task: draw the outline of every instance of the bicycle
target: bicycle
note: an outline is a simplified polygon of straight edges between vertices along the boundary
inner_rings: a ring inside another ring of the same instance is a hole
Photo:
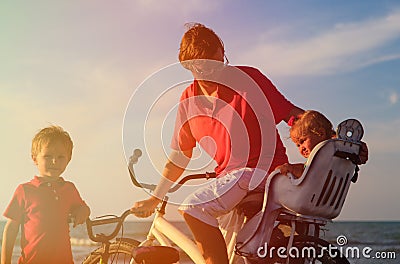
[[[164,218],[165,210],[168,203],[168,197],[165,197],[157,210],[146,239],[142,242],[130,238],[122,237],[111,242],[118,234],[126,217],[131,213],[128,209],[120,217],[109,216],[105,219],[88,219],[86,223],[90,240],[102,243],[102,246],[90,253],[82,264],[105,263],[142,263],[151,264],[174,263],[179,260],[179,254],[175,247],[179,248],[196,264],[204,264],[205,260],[193,240],[181,232]],[[320,230],[327,222],[323,220],[309,219],[291,215],[286,212],[279,215],[276,226],[273,231],[271,238],[272,246],[277,247],[286,247],[290,245],[299,249],[310,247],[315,248],[316,257],[290,259],[275,255],[265,259],[255,259],[245,254],[237,253],[246,259],[248,263],[305,263],[348,264],[347,259],[339,254],[333,258],[320,250],[329,246],[329,242],[320,238]],[[249,220],[261,209],[261,203],[264,193],[257,193],[248,196],[237,207]],[[129,171],[132,183],[139,188],[154,190],[157,185],[138,182],[134,173],[133,166],[141,155],[141,150],[135,150],[134,155],[130,158]],[[173,193],[189,180],[196,179],[210,179],[216,177],[215,173],[205,173],[186,176],[170,189],[168,193]],[[101,225],[118,223],[110,235],[100,234],[93,235],[93,226]],[[286,234],[288,231],[282,231],[286,225],[291,231],[297,234],[292,238]],[[137,249],[145,249],[141,252]],[[294,222],[298,224],[296,228]]]

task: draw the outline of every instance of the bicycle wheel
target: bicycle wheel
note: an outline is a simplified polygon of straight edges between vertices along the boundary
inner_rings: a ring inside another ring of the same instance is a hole
[[[130,263],[132,256],[132,250],[138,246],[141,242],[131,239],[130,238],[129,242],[121,240],[111,243],[109,249],[109,258],[108,263],[118,264],[123,263]],[[82,263],[83,264],[95,264],[100,263],[101,255],[103,251],[102,247],[96,249],[88,255]],[[103,262],[102,264],[107,264]]]

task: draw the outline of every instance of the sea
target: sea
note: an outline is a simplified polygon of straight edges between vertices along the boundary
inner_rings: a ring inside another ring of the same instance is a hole
[[[374,222],[352,221],[336,221],[327,225],[324,231],[324,239],[330,242],[348,257],[350,263],[355,264],[372,263],[377,264],[396,263],[400,263],[400,222]],[[81,225],[70,229],[72,249],[75,263],[81,263],[89,253],[100,246],[89,239],[85,225]],[[141,241],[146,237],[146,231],[150,229],[151,222],[126,222],[119,236],[132,238]],[[17,263],[17,260],[20,253],[19,238],[17,239],[13,254],[13,263]],[[190,233],[184,222],[173,222],[174,225],[185,233],[189,235]],[[0,230],[2,235],[5,222],[0,220]],[[95,230],[95,232],[107,234],[107,230]],[[182,263],[188,264],[193,262],[186,258]]]

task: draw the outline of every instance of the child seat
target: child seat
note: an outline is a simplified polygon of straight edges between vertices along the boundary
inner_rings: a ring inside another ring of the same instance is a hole
[[[354,119],[348,119],[339,125],[337,131],[337,138],[323,141],[314,148],[305,164],[305,170],[300,178],[296,178],[289,174],[288,176],[280,174],[280,171],[274,171],[268,178],[266,183],[262,210],[247,222],[238,234],[236,246],[236,253],[243,256],[257,258],[257,251],[259,247],[269,242],[275,221],[280,217],[292,221],[292,228],[291,241],[293,241],[294,229],[293,223],[297,221],[318,223],[322,225],[339,215],[343,206],[351,181],[355,182],[357,178],[359,155],[361,145],[360,141],[363,135],[363,129],[360,123]]]

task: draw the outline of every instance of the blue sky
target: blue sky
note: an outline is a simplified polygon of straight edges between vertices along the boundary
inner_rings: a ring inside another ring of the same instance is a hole
[[[131,97],[144,81],[164,67],[176,63],[180,40],[185,30],[184,23],[194,21],[200,22],[214,29],[224,41],[230,64],[254,65],[267,75],[287,98],[304,109],[315,109],[324,113],[336,125],[345,118],[353,117],[361,120],[365,130],[364,140],[369,144],[370,156],[369,163],[361,168],[359,181],[352,186],[341,215],[340,220],[400,220],[399,194],[400,180],[396,166],[400,159],[400,4],[396,1],[140,1],[74,1],[2,1],[0,5],[0,100],[1,140],[0,164],[2,171],[0,190],[0,207],[3,212],[17,185],[30,179],[36,172],[30,157],[30,146],[33,135],[41,128],[50,124],[58,124],[70,132],[75,144],[73,158],[64,176],[75,183],[83,197],[92,208],[92,215],[122,212],[134,202],[147,196],[145,192],[131,187],[126,170],[124,147],[129,155],[131,146],[124,146],[122,137],[128,121],[123,119]],[[291,161],[303,161],[289,140],[287,127],[279,125]],[[153,160],[155,167],[162,166],[163,156]],[[142,169],[143,174],[154,171]],[[177,215],[171,212],[171,217],[179,219]],[[168,118],[166,126],[174,119]]]

